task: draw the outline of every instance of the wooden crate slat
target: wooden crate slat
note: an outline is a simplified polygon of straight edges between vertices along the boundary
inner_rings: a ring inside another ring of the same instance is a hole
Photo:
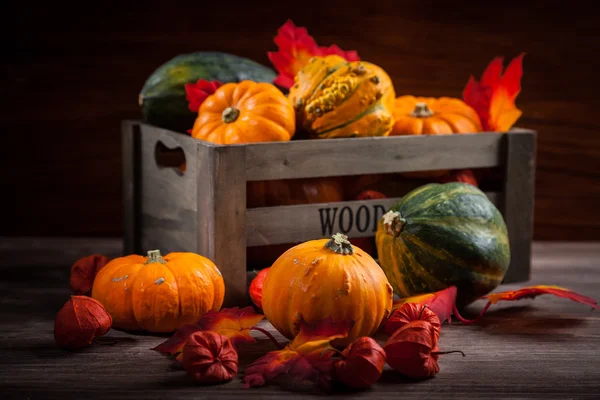
[[[246,289],[246,188],[244,147],[228,146],[213,147],[198,146],[198,169],[203,172],[197,177],[197,186],[198,212],[197,219],[193,221],[198,232],[198,241],[197,252],[212,260],[220,270],[226,284],[224,306],[229,308],[247,302]]]
[[[291,243],[328,237],[337,232],[342,232],[352,238],[374,236],[377,228],[377,222],[381,217],[399,198],[392,198],[388,199],[382,199],[301,205],[257,208],[246,210],[246,216],[247,247],[286,243]],[[487,192],[486,194],[492,203],[497,204],[499,197],[496,192]]]
[[[141,168],[139,186],[138,190],[140,194],[139,202],[140,224],[138,253],[145,254],[147,250],[159,249],[163,254],[174,251],[196,251],[198,231],[196,218],[197,212],[197,197],[196,193],[198,172],[196,150],[198,145],[193,141],[186,140],[169,131],[141,124],[140,145],[141,156],[140,160]],[[177,167],[168,167],[157,165],[156,150],[159,143],[171,149],[181,148],[185,156],[186,170],[183,175]]]
[[[456,135],[381,137],[344,139],[309,140],[293,142],[274,142],[245,145],[247,153],[246,164],[248,181],[351,175],[445,169],[476,168],[497,166],[502,164],[502,142],[506,134],[498,133],[479,133]]]
[[[505,178],[501,206],[508,231],[511,253],[511,262],[504,279],[504,283],[520,282],[529,280],[531,271],[531,247],[533,235],[534,192],[536,139],[534,134],[529,135],[507,135]]]

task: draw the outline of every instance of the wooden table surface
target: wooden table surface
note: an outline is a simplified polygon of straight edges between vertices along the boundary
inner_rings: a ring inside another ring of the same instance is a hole
[[[166,338],[149,335],[133,335],[113,330],[105,337],[119,339],[116,345],[95,345],[76,353],[67,352],[56,348],[53,338],[53,321],[57,312],[69,296],[68,265],[54,267],[40,264],[36,266],[2,266],[0,309],[2,313],[0,336],[0,399],[194,399],[312,397],[320,393],[308,391],[296,392],[283,391],[277,386],[243,389],[241,374],[229,383],[212,386],[198,386],[181,370],[175,369],[168,359],[150,349]],[[461,349],[466,354],[465,358],[455,354],[440,356],[440,372],[433,379],[417,382],[406,380],[386,367],[381,380],[371,389],[361,392],[336,394],[345,398],[506,398],[600,398],[600,314],[581,304],[547,295],[538,298],[494,305],[478,325],[464,326],[457,322],[443,326],[439,344],[442,351]],[[600,243],[536,243],[534,247],[533,276],[528,284],[557,284],[600,300]],[[257,334],[258,343],[244,348],[240,355],[242,367],[274,347],[269,341]],[[484,304],[480,300],[466,310],[474,315]],[[501,286],[500,290],[522,287],[524,283]],[[267,322],[260,325],[272,329]]]

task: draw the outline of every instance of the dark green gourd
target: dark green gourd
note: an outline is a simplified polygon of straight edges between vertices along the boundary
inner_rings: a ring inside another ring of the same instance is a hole
[[[422,186],[408,193],[393,206],[378,223],[376,242],[380,264],[397,294],[404,297],[437,291],[453,285],[458,287],[457,305],[465,305],[495,289],[502,282],[510,261],[510,249],[508,235],[503,216],[483,192],[473,185],[453,182],[444,184],[435,183]]]

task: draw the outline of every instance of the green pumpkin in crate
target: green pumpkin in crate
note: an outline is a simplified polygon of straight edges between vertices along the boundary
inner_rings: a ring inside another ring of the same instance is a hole
[[[450,286],[456,286],[458,290],[457,305],[463,306],[492,291],[502,282],[510,262],[510,248],[507,230],[502,214],[480,189],[470,184],[453,182],[444,184],[433,183],[422,186],[410,192],[396,203],[379,221],[376,236],[376,243],[380,264],[397,294],[403,297],[438,291]]]

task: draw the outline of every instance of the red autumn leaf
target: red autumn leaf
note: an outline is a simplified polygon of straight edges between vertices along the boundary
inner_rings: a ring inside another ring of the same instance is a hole
[[[112,323],[112,318],[102,304],[95,299],[85,296],[78,296],[72,295],[69,301],[67,301],[58,313],[55,320],[54,331],[54,336],[56,344],[62,348],[73,350],[85,347],[91,344],[94,337],[104,335],[111,329]]]
[[[463,100],[477,112],[481,120],[483,129],[487,131],[496,131],[501,132],[508,131],[523,113],[515,105],[516,98],[521,91],[522,63],[524,52],[511,61],[503,75],[503,57],[494,58],[483,73],[479,83],[471,76],[463,92]]]
[[[191,335],[184,345],[182,353],[182,363],[183,367],[189,375],[193,377],[195,381],[203,383],[215,383],[229,381],[238,373],[238,354],[230,340],[226,337],[218,333],[207,331],[197,331]]]
[[[447,320],[451,323],[451,316],[455,307],[457,289],[454,285],[437,292],[408,297],[394,301],[393,309],[395,309],[406,303],[413,303],[427,305],[429,309],[435,313],[438,317],[441,324]]]
[[[155,347],[153,350],[174,355],[181,353],[183,347],[188,339],[194,332],[201,331],[210,331],[218,333],[230,339],[234,347],[242,343],[255,343],[255,339],[250,334],[251,328],[264,318],[264,315],[255,313],[252,306],[248,306],[241,309],[237,307],[231,308],[225,308],[218,311],[207,311],[196,324],[188,324],[176,331],[172,337]]]
[[[319,47],[312,36],[309,35],[307,29],[303,27],[296,27],[292,20],[288,19],[285,24],[280,27],[274,41],[278,48],[278,52],[268,52],[268,57],[277,70],[279,74],[274,81],[275,84],[288,89],[292,86],[294,77],[301,68],[305,66],[312,57],[333,54],[337,54],[349,61],[356,61],[360,59],[355,51],[344,52],[337,46],[333,45],[329,47]]]
[[[495,304],[501,301],[514,301],[527,298],[534,298],[540,295],[547,294],[551,294],[558,297],[565,298],[587,305],[595,309],[600,309],[597,300],[558,286],[548,285],[538,285],[534,286],[526,287],[516,290],[492,293],[482,297],[482,299],[489,299],[486,305],[475,319],[470,320],[464,319],[459,313],[455,306],[454,313],[458,320],[465,324],[470,324],[478,322],[483,316],[492,304]]]
[[[104,267],[109,261],[109,260],[106,256],[98,254],[93,254],[81,258],[72,265],[70,272],[70,286],[74,294],[89,296],[92,288],[95,277],[100,269]]]
[[[189,102],[188,107],[191,112],[198,113],[200,107],[207,97],[213,94],[222,84],[219,80],[211,81],[200,79],[195,83],[188,83],[184,85],[186,93],[186,100]]]
[[[436,342],[439,338],[441,327],[440,320],[435,312],[434,312],[426,305],[418,303],[405,303],[395,310],[385,323],[385,334],[392,335],[397,330],[410,322],[418,320],[423,320],[429,322],[432,326],[435,336]]]
[[[348,346],[341,354],[341,359],[334,361],[334,373],[337,380],[352,388],[359,389],[366,388],[377,382],[381,376],[386,362],[386,355],[384,349],[373,339],[369,337],[360,337]]]
[[[252,281],[249,287],[249,294],[252,301],[259,309],[262,309],[262,290],[264,281],[270,268],[263,268],[256,276]]]
[[[476,177],[471,169],[463,169],[459,170],[453,171],[449,174],[441,177],[437,180],[441,183],[458,182],[468,183],[478,188],[478,183]]]
[[[182,327],[176,331],[170,338],[153,348],[152,350],[163,353],[167,353],[174,356],[176,355],[180,355],[186,342],[190,337],[193,333],[201,331],[201,328],[196,324],[187,324]]]
[[[310,381],[326,390],[332,378],[333,370],[332,356],[336,351],[331,348],[331,340],[346,337],[353,325],[353,322],[334,322],[330,316],[329,318],[309,324],[302,320],[299,323],[299,333],[288,346],[281,350],[270,352],[256,360],[245,369],[244,383],[246,388],[262,386],[282,375],[287,375],[291,380],[299,382]]]

